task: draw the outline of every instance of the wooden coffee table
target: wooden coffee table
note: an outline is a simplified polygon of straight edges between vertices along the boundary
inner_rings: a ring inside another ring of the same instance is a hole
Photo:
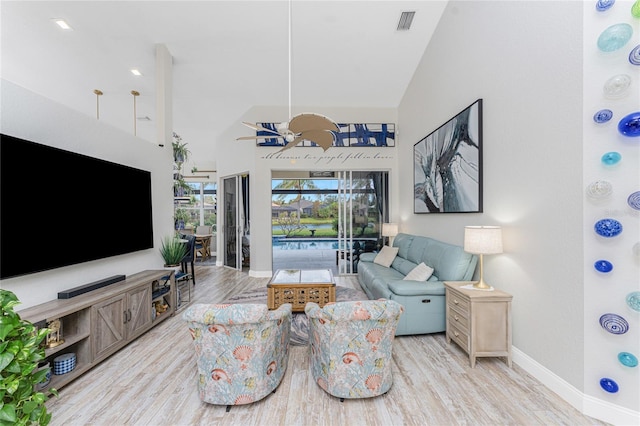
[[[305,307],[307,302],[313,302],[322,307],[327,303],[336,301],[335,290],[336,285],[331,269],[310,270],[290,269],[282,269],[276,271],[267,286],[267,304],[269,309],[276,309],[283,304],[291,303],[293,312],[304,312]]]

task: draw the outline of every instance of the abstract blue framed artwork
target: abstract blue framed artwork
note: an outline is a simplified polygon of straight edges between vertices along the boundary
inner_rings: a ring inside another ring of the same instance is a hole
[[[482,212],[482,98],[478,100],[414,145],[414,213],[475,213]]]
[[[338,124],[341,132],[335,133],[335,138],[334,147],[395,147],[395,124],[391,123],[366,123],[362,124],[346,123]],[[257,140],[257,146],[284,146],[285,142],[283,138],[269,132],[258,130],[255,135],[261,138]],[[257,125],[276,132],[279,123],[257,123]],[[296,146],[300,147],[312,147],[317,145],[311,141],[305,140]]]

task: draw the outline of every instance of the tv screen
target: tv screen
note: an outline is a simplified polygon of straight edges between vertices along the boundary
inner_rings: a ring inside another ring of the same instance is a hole
[[[4,279],[152,248],[153,244],[151,181],[150,172],[86,156],[7,135],[0,134],[0,278]]]

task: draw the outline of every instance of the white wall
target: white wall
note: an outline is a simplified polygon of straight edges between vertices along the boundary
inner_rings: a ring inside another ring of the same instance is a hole
[[[585,248],[593,242],[587,230],[593,223],[583,223],[583,164],[592,159],[583,158],[583,27],[583,3],[574,1],[538,2],[450,1],[438,27],[399,109],[403,137],[418,141],[478,98],[484,99],[483,138],[484,213],[478,214],[412,214],[412,176],[407,173],[400,175],[401,231],[427,235],[461,245],[464,225],[502,225],[504,233],[504,254],[485,257],[485,278],[492,285],[513,294],[513,344],[516,350],[516,361],[579,409],[614,423],[632,423],[638,412],[637,390],[629,389],[625,397],[607,398],[599,388],[593,363],[604,349],[595,345],[586,350],[585,341],[602,332],[593,316],[585,318]],[[411,164],[413,152],[411,147],[403,144],[398,152],[400,164]],[[598,304],[605,307],[614,294],[598,293]],[[587,2],[584,8],[594,8],[594,2]]]
[[[400,107],[400,123],[404,133],[416,142],[477,99],[483,98],[484,109],[483,126],[484,214],[412,215],[412,174],[401,175],[401,229],[462,245],[464,225],[503,225],[505,254],[485,257],[485,277],[489,283],[514,295],[513,306],[513,340],[515,346],[578,388],[582,388],[583,358],[582,278],[581,175],[581,41],[582,27],[580,2],[463,2],[455,1],[449,4]],[[403,163],[412,161],[412,147],[404,145],[399,154]]]
[[[118,274],[128,275],[147,269],[162,269],[163,262],[157,248],[162,237],[171,233],[173,224],[172,183],[172,154],[170,146],[162,148],[68,108],[2,79],[0,108],[2,133],[94,157],[146,170],[151,172],[152,184],[154,248],[137,252],[0,281],[0,287],[14,292],[22,303],[18,309],[22,309],[57,298],[57,292]],[[83,244],[100,244],[92,230],[74,229],[71,224],[69,228],[69,238],[78,238],[78,249],[82,250]],[[56,250],[55,241],[39,240],[36,234],[33,239],[35,252],[27,255],[46,256],[49,250]],[[69,184],[57,184],[54,176],[43,176],[42,181],[47,190],[60,191],[62,197]],[[29,229],[60,225],[46,222],[46,208],[43,212],[43,222],[39,224],[27,224]],[[82,182],[83,177],[79,175],[77,185],[87,185],[90,191],[91,182]],[[123,238],[135,229],[123,228]],[[24,159],[24,166],[28,171],[29,159]],[[69,206],[78,209],[82,206]]]
[[[616,357],[619,352],[630,352],[640,359],[640,315],[625,304],[625,296],[630,292],[640,290],[640,257],[633,255],[633,244],[640,242],[640,213],[627,205],[627,196],[640,189],[640,140],[623,136],[616,130],[619,120],[629,113],[640,111],[640,67],[631,65],[628,60],[629,51],[640,42],[640,19],[634,18],[629,12],[634,1],[618,0],[610,10],[600,13],[590,4],[584,4],[584,99],[582,123],[584,135],[583,144],[583,188],[597,180],[608,180],[613,186],[613,194],[602,201],[585,196],[583,236],[585,242],[584,265],[584,287],[585,365],[584,392],[607,402],[640,411],[640,367],[630,368],[621,364]],[[625,47],[610,53],[603,53],[597,47],[597,39],[606,28],[619,23],[631,24],[635,34]],[[604,81],[617,74],[626,74],[632,77],[632,84],[627,96],[620,99],[608,99],[603,96]],[[615,313],[625,318],[629,324],[629,332],[616,336],[603,330],[598,320],[604,313]],[[602,238],[594,232],[594,224],[602,218],[614,218],[623,224],[623,233],[613,238]],[[614,167],[604,167],[599,158],[608,151],[618,151],[622,156],[622,161]],[[606,393],[600,387],[599,382],[602,377],[612,378],[621,388],[617,393]],[[603,108],[611,109],[615,116],[607,123],[595,124],[593,114]],[[595,271],[594,262],[599,259],[609,260],[615,266],[609,274]]]

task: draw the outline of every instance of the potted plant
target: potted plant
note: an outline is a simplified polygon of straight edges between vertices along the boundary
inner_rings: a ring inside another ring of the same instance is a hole
[[[173,139],[172,144],[174,160],[177,163],[182,163],[187,161],[189,157],[190,153],[187,147],[187,142],[182,142],[182,138],[178,134],[174,132],[173,135]]]
[[[160,252],[164,260],[165,264],[164,266],[172,268],[175,267],[180,266],[182,260],[186,254],[187,250],[187,246],[185,242],[182,241],[174,236],[166,237],[162,240],[161,245]]]
[[[188,196],[191,192],[191,188],[186,182],[183,177],[175,178],[175,175],[174,177],[174,197],[183,197]]]
[[[41,344],[50,330],[46,328],[37,329],[32,323],[23,319],[14,311],[14,307],[20,303],[13,292],[5,290],[0,290],[0,305],[2,309],[2,315],[0,319],[0,374],[2,378],[0,382],[0,424],[14,424],[23,425],[32,424],[47,425],[51,419],[51,414],[47,412],[45,404],[47,397],[45,393],[37,391],[37,385],[44,381],[49,369],[37,369],[39,362],[45,360],[45,349]],[[57,395],[56,389],[49,389],[52,394]]]
[[[185,227],[190,218],[190,216],[189,212],[185,209],[181,208],[177,208],[174,213],[175,214],[174,219],[175,228],[178,230],[183,229],[185,229]]]

